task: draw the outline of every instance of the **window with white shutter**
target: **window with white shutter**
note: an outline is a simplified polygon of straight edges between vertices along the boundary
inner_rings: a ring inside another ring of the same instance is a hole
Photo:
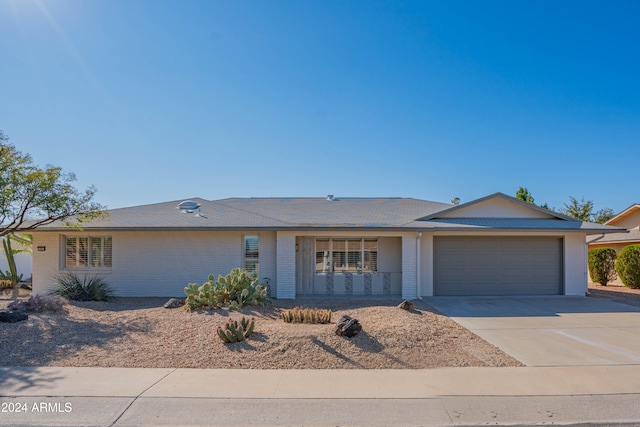
[[[76,268],[84,269],[89,268],[112,268],[112,237],[103,237],[67,236],[65,239],[65,252],[64,256],[65,264],[65,268],[73,269]]]
[[[329,273],[352,273],[377,272],[378,246],[377,238],[362,238],[358,239],[350,238],[317,238],[315,243],[316,245],[316,274]]]
[[[244,237],[244,267],[248,273],[252,274],[255,278],[259,278],[259,236],[255,235],[248,235]]]

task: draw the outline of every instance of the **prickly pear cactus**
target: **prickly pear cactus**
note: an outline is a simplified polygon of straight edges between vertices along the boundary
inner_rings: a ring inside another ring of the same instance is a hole
[[[195,310],[204,307],[211,309],[222,307],[228,307],[232,309],[240,309],[244,306],[249,305],[263,305],[272,301],[267,296],[267,291],[266,286],[255,279],[243,269],[233,269],[227,276],[219,276],[215,282],[212,274],[208,276],[208,281],[199,287],[195,284],[189,284],[185,289],[185,293],[187,297],[186,306],[189,310]]]

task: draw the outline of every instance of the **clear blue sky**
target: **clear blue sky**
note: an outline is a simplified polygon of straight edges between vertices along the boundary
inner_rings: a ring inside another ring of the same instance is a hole
[[[77,175],[79,188],[93,184],[99,189],[95,200],[112,208],[196,197],[211,199],[256,196],[401,196],[448,202],[453,195],[467,201],[500,191],[513,196],[520,185],[528,188],[538,203],[560,208],[572,196],[594,200],[596,209],[609,207],[617,212],[640,200],[638,170],[640,159],[640,1],[318,1],[0,0],[0,127],[20,150],[31,154],[38,165],[53,164]]]

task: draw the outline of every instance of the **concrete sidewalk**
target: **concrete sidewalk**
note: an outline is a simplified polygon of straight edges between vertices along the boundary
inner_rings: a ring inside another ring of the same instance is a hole
[[[640,365],[622,366],[562,367],[450,368],[423,370],[321,370],[157,369],[101,368],[48,368],[0,367],[0,396],[152,397],[263,399],[311,399],[315,398],[366,399],[417,399],[444,396],[540,396],[618,394],[640,393]]]
[[[248,425],[455,425],[491,423],[518,424],[607,422],[612,423],[640,423],[640,407],[635,403],[640,393],[640,365],[622,366],[534,367],[508,368],[446,368],[427,370],[238,370],[12,367],[0,367],[0,395],[4,410],[21,404],[24,411],[0,412],[1,425]]]

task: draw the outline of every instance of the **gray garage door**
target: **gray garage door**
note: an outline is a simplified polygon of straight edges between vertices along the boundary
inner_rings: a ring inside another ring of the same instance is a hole
[[[562,294],[563,260],[562,238],[510,237],[434,237],[434,267],[435,295],[555,295]]]

